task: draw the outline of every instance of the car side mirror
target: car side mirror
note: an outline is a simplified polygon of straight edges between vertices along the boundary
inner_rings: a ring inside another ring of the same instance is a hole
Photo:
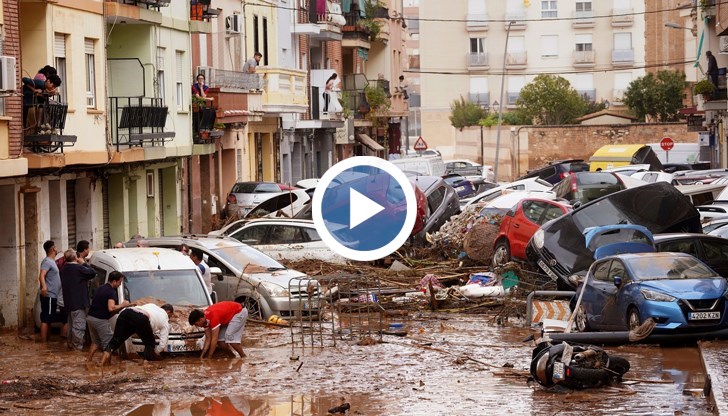
[[[614,279],[614,284],[616,287],[620,287],[622,284],[622,277],[620,276],[615,276]]]
[[[581,201],[577,200],[573,200],[568,202],[572,205],[573,208],[576,209],[582,204]]]
[[[213,275],[222,275],[222,271],[221,268],[217,267],[210,267],[210,273]]]
[[[505,215],[510,216],[508,217],[513,217],[515,216],[515,212],[512,210],[508,210]]]

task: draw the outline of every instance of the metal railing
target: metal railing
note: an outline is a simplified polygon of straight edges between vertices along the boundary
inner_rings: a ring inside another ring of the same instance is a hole
[[[63,147],[69,147],[75,144],[77,136],[63,134],[68,110],[68,104],[47,97],[35,100],[33,104],[23,106],[23,123],[24,145],[31,148],[32,151],[39,153],[52,153],[59,149],[63,152]]]
[[[595,102],[596,100],[596,89],[577,89],[577,93],[584,99],[589,102]]]
[[[490,104],[490,99],[489,92],[471,92],[468,94],[468,98],[471,103],[475,103],[481,106],[481,107],[488,108]]]
[[[468,66],[475,67],[484,67],[489,66],[488,57],[487,52],[470,52],[467,56],[468,62]]]
[[[518,52],[508,52],[506,55],[506,66],[523,65],[527,64],[527,51],[520,51]]]
[[[260,90],[264,89],[264,80],[260,73],[250,73],[239,71],[227,70],[210,67],[198,67],[198,73],[203,73],[207,81],[207,85],[212,88],[220,88],[235,89],[247,91],[252,90]]]
[[[634,62],[634,49],[612,49],[612,63],[623,64],[630,64]]]
[[[152,146],[161,145],[175,136],[175,132],[164,132],[168,111],[161,98],[141,97],[109,97],[109,115],[108,120],[112,137],[112,142],[119,152],[121,146],[143,146],[148,143]]]
[[[591,50],[589,51],[574,51],[573,60],[574,64],[595,64],[595,51]]]
[[[590,11],[575,11],[574,14],[574,18],[577,19],[572,22],[576,25],[579,24],[589,23],[593,23],[594,21],[594,15],[593,11],[589,10]]]

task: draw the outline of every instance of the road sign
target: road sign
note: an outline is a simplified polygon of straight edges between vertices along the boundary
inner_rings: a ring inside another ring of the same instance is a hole
[[[664,137],[660,142],[660,147],[665,151],[670,151],[674,146],[674,141],[669,137]]]
[[[428,145],[427,144],[422,137],[423,136],[419,136],[419,137],[412,148],[416,151],[424,151],[428,149]]]

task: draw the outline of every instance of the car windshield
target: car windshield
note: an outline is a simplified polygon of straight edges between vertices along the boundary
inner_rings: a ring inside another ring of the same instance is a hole
[[[125,298],[132,303],[142,298],[152,297],[173,305],[197,306],[202,307],[209,305],[207,294],[202,282],[193,268],[188,270],[152,270],[124,272],[124,286],[123,291]]]
[[[650,256],[631,259],[629,261],[634,277],[640,280],[650,280],[703,279],[716,277],[716,273],[698,260],[692,257],[682,256],[662,256],[658,257]]]
[[[247,271],[245,267],[258,266],[256,272],[259,272],[261,267],[266,271],[284,270],[286,267],[263,253],[251,247],[243,245],[234,246],[218,248],[211,250],[214,254],[222,259],[238,272]]]
[[[242,182],[235,184],[231,192],[235,194],[239,193],[246,194],[257,193],[280,192],[281,190],[277,184],[271,183]]]

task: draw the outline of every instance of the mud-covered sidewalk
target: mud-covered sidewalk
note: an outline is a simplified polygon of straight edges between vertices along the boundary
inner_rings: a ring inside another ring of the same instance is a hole
[[[633,381],[622,386],[582,392],[546,392],[526,379],[532,347],[521,342],[527,331],[519,327],[494,326],[489,316],[420,313],[407,320],[408,337],[384,336],[382,343],[345,341],[337,342],[337,346],[310,350],[292,349],[290,329],[257,324],[248,324],[244,341],[247,357],[243,359],[223,358],[203,361],[194,356],[174,356],[144,368],[139,360],[127,360],[104,369],[87,365],[85,354],[68,351],[57,336],[46,346],[10,333],[0,335],[1,362],[0,411],[9,414],[133,414],[137,415],[172,414],[325,415],[328,409],[346,403],[351,405],[348,415],[429,415],[524,414],[704,414],[710,411],[708,403],[701,393],[705,380],[696,348],[622,347],[608,350],[631,360],[633,369],[626,376]]]

